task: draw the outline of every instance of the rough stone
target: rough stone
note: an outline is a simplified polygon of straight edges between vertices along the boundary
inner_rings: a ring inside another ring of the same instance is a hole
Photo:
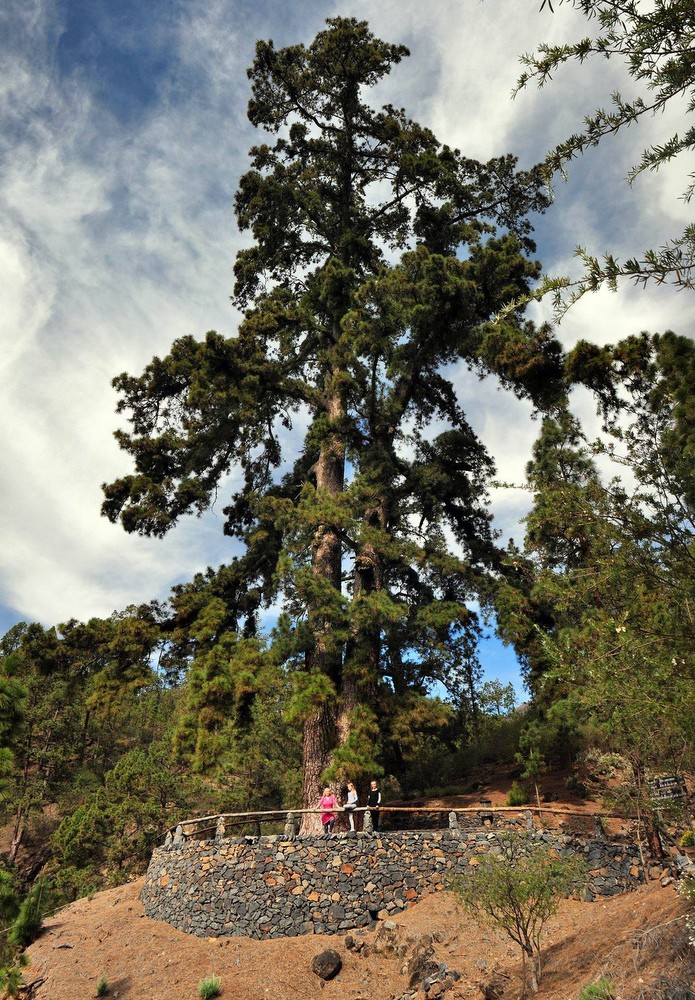
[[[392,832],[387,838],[359,835],[331,842],[315,836],[291,841],[279,838],[238,838],[204,842],[186,838],[154,850],[142,895],[146,915],[200,936],[237,935],[262,939],[310,933],[340,933],[367,925],[377,917],[388,925],[393,915],[428,893],[445,887],[450,874],[465,871],[481,854],[500,850],[497,832],[472,828],[455,838],[448,831]],[[549,832],[541,835],[548,848],[559,855],[580,854],[593,874],[581,896],[586,901],[634,889],[644,877],[635,845],[600,842]]]
[[[313,958],[311,965],[312,971],[323,980],[326,981],[333,979],[340,971],[342,967],[342,961],[340,955],[335,951],[330,949],[321,952]]]

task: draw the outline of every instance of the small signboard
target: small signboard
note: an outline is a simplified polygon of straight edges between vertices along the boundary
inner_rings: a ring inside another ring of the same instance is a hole
[[[651,798],[656,802],[664,805],[673,804],[687,798],[687,791],[684,779],[681,775],[664,775],[648,779]]]

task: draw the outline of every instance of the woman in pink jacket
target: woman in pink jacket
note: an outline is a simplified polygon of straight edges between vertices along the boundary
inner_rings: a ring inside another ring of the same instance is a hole
[[[336,816],[334,810],[338,809],[339,805],[329,786],[324,788],[323,794],[319,802],[319,807],[322,811],[323,834],[327,837],[332,834]]]

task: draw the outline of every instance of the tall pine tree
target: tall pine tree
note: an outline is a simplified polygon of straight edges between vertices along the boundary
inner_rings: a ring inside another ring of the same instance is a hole
[[[541,171],[521,172],[510,155],[482,164],[464,157],[391,105],[375,111],[364,97],[408,52],[374,38],[365,23],[337,17],[311,43],[276,50],[271,42],[259,42],[251,70],[250,120],[274,140],[251,149],[252,168],[241,180],[235,202],[238,225],[252,234],[254,243],[237,256],[235,298],[245,312],[237,337],[180,338],[165,359],[155,358],[139,378],[123,374],[114,381],[133,428],[116,436],[135,461],[135,473],[105,486],[104,514],[128,530],[161,537],[184,513],[206,510],[232,468],[241,471],[244,481],[226,509],[226,532],[244,542],[244,553],[226,569],[212,628],[204,629],[207,646],[226,634],[239,637],[228,653],[229,673],[243,673],[246,689],[269,656],[294,671],[294,710],[304,729],[303,805],[313,805],[325,774],[365,773],[375,765],[380,700],[437,679],[464,687],[473,678],[478,621],[467,605],[497,555],[484,494],[493,463],[468,423],[456,384],[456,365],[498,375],[504,385],[544,406],[558,399],[560,350],[546,328],[536,329],[513,310],[495,327],[489,321],[504,304],[523,296],[537,273],[528,214],[546,208]],[[281,598],[285,610],[269,653],[256,635],[259,608]]]
[[[508,579],[497,590],[498,616],[503,637],[513,644],[526,667],[528,684],[542,710],[565,699],[574,718],[591,723],[591,732],[630,760],[637,789],[643,789],[645,772],[691,768],[695,743],[694,577],[695,559],[695,477],[693,471],[695,346],[690,338],[669,333],[628,337],[614,345],[598,346],[579,341],[567,360],[567,377],[594,390],[603,420],[603,437],[590,445],[583,439],[577,422],[568,414],[545,422],[528,471],[535,502],[528,516],[524,553],[510,553]],[[597,459],[617,473],[611,480],[602,477]]]

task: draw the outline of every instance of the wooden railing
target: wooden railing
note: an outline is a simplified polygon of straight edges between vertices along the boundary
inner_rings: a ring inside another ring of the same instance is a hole
[[[306,815],[322,815],[326,810],[318,808],[300,809],[288,809],[246,811],[233,813],[223,813],[183,820],[166,831],[167,843],[190,839],[205,839],[200,835],[213,832],[217,839],[224,838],[228,827],[255,826],[257,836],[261,836],[261,823],[285,823],[285,836],[296,836],[296,819]],[[437,806],[398,806],[382,805],[377,809],[380,815],[400,813],[409,814],[444,814],[448,816],[462,814],[477,814],[483,822],[498,814],[548,814],[558,817],[582,817],[600,822],[604,819],[625,819],[626,817],[611,813],[589,813],[583,810],[560,808],[549,806],[493,806],[485,799],[476,806],[447,807]],[[330,811],[336,814],[362,813],[371,833],[370,807],[360,806],[352,810],[336,807]]]

